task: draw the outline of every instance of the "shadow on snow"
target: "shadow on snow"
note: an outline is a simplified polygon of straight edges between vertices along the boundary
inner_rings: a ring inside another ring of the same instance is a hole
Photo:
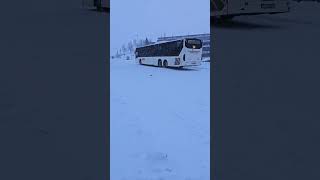
[[[176,67],[166,67],[168,68],[160,67],[152,65],[141,64],[140,66],[151,67],[158,68],[167,69],[179,71],[200,71],[194,67],[196,66],[193,67],[195,68],[189,67],[184,67],[180,68]]]
[[[284,28],[281,26],[266,24],[262,24],[250,22],[246,22],[242,20],[223,20],[225,21],[214,19],[216,18],[211,18],[211,24],[213,24],[213,27],[219,28],[230,29],[239,29],[243,30],[256,29],[279,29]]]

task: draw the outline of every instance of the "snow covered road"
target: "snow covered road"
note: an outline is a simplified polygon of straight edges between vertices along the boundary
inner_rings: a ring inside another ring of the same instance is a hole
[[[112,59],[110,66],[111,78],[110,83],[111,93],[110,97],[111,111],[110,131],[111,131],[111,180],[138,179],[170,179],[174,180],[187,179],[209,179],[210,175],[210,103],[210,63],[205,63],[201,66],[179,70],[137,65],[134,61],[128,61],[117,59]]]

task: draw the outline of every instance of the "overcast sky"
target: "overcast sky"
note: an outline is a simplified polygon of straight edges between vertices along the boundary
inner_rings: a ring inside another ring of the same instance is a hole
[[[206,33],[210,32],[210,0],[111,0],[110,5],[111,13],[110,17],[111,31],[111,55],[113,55],[121,46],[136,38],[142,38],[149,37],[154,41],[165,33],[166,36],[191,34]]]

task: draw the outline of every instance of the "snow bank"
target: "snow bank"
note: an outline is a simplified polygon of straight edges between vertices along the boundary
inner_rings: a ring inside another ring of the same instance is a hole
[[[149,66],[136,65],[133,60],[127,61],[116,59],[111,60],[111,130],[111,180],[138,179],[170,179],[174,180],[185,179],[209,179],[210,175],[209,167],[210,151],[210,112],[210,63],[204,63],[200,66],[180,70],[176,69],[167,69]]]

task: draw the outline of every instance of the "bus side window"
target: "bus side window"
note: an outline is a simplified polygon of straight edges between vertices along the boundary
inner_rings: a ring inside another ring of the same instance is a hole
[[[183,60],[185,61],[185,53],[183,56]]]

